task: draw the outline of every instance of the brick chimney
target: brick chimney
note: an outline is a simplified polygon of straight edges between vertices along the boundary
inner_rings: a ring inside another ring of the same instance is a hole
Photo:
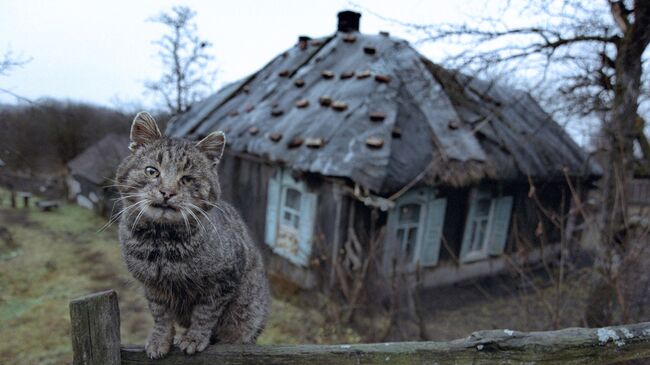
[[[338,25],[337,30],[341,32],[359,32],[359,23],[361,14],[356,12],[350,11],[342,11],[338,13]]]

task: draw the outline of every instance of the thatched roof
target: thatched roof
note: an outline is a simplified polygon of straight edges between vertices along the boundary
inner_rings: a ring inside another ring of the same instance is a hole
[[[73,176],[80,176],[97,185],[102,185],[113,178],[117,167],[122,160],[130,153],[128,149],[129,141],[128,136],[111,133],[89,147],[70,161],[67,164]]]
[[[170,124],[166,134],[175,137],[198,138],[215,130],[225,131],[232,151],[260,156],[270,161],[283,163],[297,170],[350,179],[376,192],[385,193],[395,191],[420,175],[430,184],[466,185],[484,179],[519,179],[528,176],[545,179],[554,179],[563,176],[565,167],[572,176],[591,176],[598,173],[597,166],[587,162],[586,155],[556,122],[551,119],[529,95],[454,73],[433,64],[404,41],[384,34],[378,35],[338,32],[332,36],[311,40],[304,39],[249,77],[229,85],[197,104]]]

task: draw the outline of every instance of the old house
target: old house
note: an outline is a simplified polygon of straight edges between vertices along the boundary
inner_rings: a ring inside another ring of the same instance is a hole
[[[69,172],[66,182],[68,193],[68,198],[83,207],[93,210],[102,215],[110,215],[113,204],[113,199],[118,196],[116,189],[110,187],[118,165],[129,153],[128,147],[129,143],[128,136],[111,133],[89,147],[67,163]]]
[[[228,147],[220,168],[224,199],[239,207],[256,240],[269,249],[269,270],[306,288],[317,287],[337,280],[336,265],[346,265],[355,270],[373,255],[384,272],[421,270],[425,285],[433,286],[495,273],[506,268],[508,254],[524,251],[531,261],[554,251],[536,244],[535,231],[541,221],[534,203],[528,196],[532,180],[547,207],[560,213],[569,209],[564,177],[589,180],[596,176],[599,170],[556,122],[526,93],[453,72],[431,62],[404,41],[383,33],[372,35],[359,33],[359,13],[341,12],[336,34],[320,38],[299,37],[295,46],[279,54],[259,71],[222,89],[172,121],[166,132],[171,137],[199,138],[219,129],[227,134]],[[560,234],[552,229],[546,235],[551,242]]]

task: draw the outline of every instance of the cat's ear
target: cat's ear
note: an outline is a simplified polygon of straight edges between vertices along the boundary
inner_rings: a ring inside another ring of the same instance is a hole
[[[159,129],[154,118],[148,112],[139,112],[134,119],[131,127],[130,138],[131,142],[128,148],[133,152],[146,144],[162,138],[162,134]]]
[[[216,163],[220,161],[226,144],[226,138],[224,133],[220,131],[216,131],[211,133],[196,144],[196,147],[204,153],[211,160]]]

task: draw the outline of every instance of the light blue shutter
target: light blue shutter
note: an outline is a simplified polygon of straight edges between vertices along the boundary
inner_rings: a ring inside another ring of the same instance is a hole
[[[278,217],[281,192],[281,171],[277,171],[269,178],[267,192],[266,222],[265,229],[265,242],[271,247],[275,246],[277,234]]]
[[[506,196],[504,197],[500,197],[493,200],[494,207],[493,216],[491,220],[490,235],[488,243],[489,247],[488,248],[490,255],[498,255],[503,254],[507,238],[512,208],[513,199],[512,196]]]
[[[420,251],[419,260],[421,265],[426,266],[433,266],[437,264],[439,255],[446,208],[447,198],[440,198],[438,199],[430,200],[427,206],[426,222],[424,228],[424,235]]]
[[[299,240],[297,260],[299,265],[307,266],[311,254],[314,230],[314,225],[317,203],[317,194],[308,192],[303,188],[301,203],[301,212],[299,228]]]
[[[469,251],[471,242],[471,230],[476,210],[477,194],[477,190],[473,190],[469,195],[469,207],[466,219],[465,224],[461,249],[460,251],[459,260],[461,263],[465,261],[467,254]]]

